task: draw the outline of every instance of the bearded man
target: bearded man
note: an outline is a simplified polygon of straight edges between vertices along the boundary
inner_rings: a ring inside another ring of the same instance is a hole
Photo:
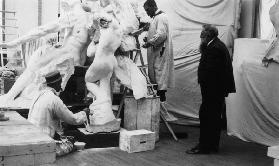
[[[201,57],[198,69],[198,82],[201,88],[202,102],[199,112],[200,126],[200,136],[198,145],[191,149],[185,152],[191,154],[208,154],[213,152],[218,152],[219,148],[219,144],[221,129],[221,113],[223,106],[225,98],[228,94],[236,91],[235,86],[233,74],[231,58],[227,48],[223,42],[218,38],[218,30],[215,26],[211,25],[204,25],[200,36],[201,40],[200,49]]]

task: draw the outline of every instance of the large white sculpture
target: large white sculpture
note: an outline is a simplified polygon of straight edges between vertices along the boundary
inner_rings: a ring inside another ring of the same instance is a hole
[[[146,97],[147,93],[147,86],[145,78],[137,67],[133,62],[127,58],[119,56],[116,58],[114,54],[116,50],[120,47],[123,42],[123,28],[116,18],[111,14],[104,10],[104,11],[99,13],[95,13],[94,17],[98,19],[99,24],[100,28],[100,37],[98,45],[95,46],[95,48],[89,47],[88,53],[90,53],[90,55],[95,57],[93,62],[87,71],[85,78],[86,84],[89,91],[95,96],[95,100],[90,106],[90,125],[87,126],[87,130],[91,132],[108,132],[120,129],[120,121],[115,119],[112,109],[111,93],[110,88],[111,90],[110,80],[113,73],[115,73],[116,77],[124,84],[132,89],[133,89],[135,97],[138,98]],[[93,46],[92,42],[90,46]]]
[[[120,125],[120,121],[116,120],[112,110],[111,91],[110,80],[113,72],[121,82],[121,83],[133,90],[136,99],[146,97],[147,93],[147,84],[145,78],[135,64],[128,58],[119,56],[115,57],[114,55],[117,48],[121,47],[123,51],[133,50],[134,40],[125,40],[131,37],[127,35],[138,28],[138,21],[135,21],[136,15],[129,9],[133,8],[125,3],[118,4],[118,6],[112,5],[113,10],[108,10],[109,5],[101,6],[95,11],[91,11],[91,14],[86,12],[88,9],[87,1],[83,0],[81,4],[79,0],[62,0],[62,6],[65,11],[64,16],[57,21],[40,27],[26,35],[19,38],[14,41],[0,45],[2,47],[12,47],[25,42],[45,35],[49,33],[56,32],[62,29],[67,29],[67,33],[62,46],[57,48],[53,47],[42,48],[35,52],[29,60],[27,67],[23,73],[18,79],[10,91],[5,95],[0,97],[2,98],[0,106],[6,104],[6,101],[12,101],[20,93],[33,88],[30,83],[38,83],[38,79],[42,78],[43,74],[47,74],[53,70],[61,68],[70,73],[64,74],[65,84],[69,76],[74,72],[68,69],[76,65],[84,65],[85,57],[80,53],[87,48],[87,55],[95,58],[87,72],[85,78],[87,88],[95,97],[94,101],[90,106],[90,125],[87,125],[87,130],[91,132],[108,132],[119,129]],[[129,17],[119,12],[131,11]],[[92,42],[86,48],[90,33]],[[115,14],[123,16],[118,20]],[[64,62],[70,62],[66,66]],[[118,8],[116,13],[114,8]],[[88,26],[89,22],[91,26]]]
[[[0,45],[0,47],[8,48],[17,46],[28,41],[39,38],[48,34],[56,32],[65,29],[66,33],[63,43],[61,47],[48,47],[44,46],[37,50],[31,57],[24,72],[20,76],[15,83],[9,92],[1,97],[0,104],[2,106],[12,102],[13,107],[14,105],[13,101],[17,95],[19,95],[23,90],[30,89],[34,89],[34,87],[28,88],[27,86],[33,85],[32,83],[38,85],[39,80],[43,77],[41,75],[48,73],[55,69],[60,68],[62,69],[61,73],[63,77],[63,81],[62,86],[66,87],[65,86],[69,78],[73,73],[73,69],[74,65],[83,65],[85,61],[86,55],[83,57],[81,53],[85,48],[88,38],[88,25],[92,20],[90,16],[92,14],[85,11],[84,8],[86,8],[85,4],[80,2],[80,0],[62,0],[61,5],[64,10],[64,15],[60,18],[53,22],[39,27],[33,30],[27,34],[13,41],[6,43]]]
[[[278,53],[279,47],[279,39],[278,41],[279,35],[279,1],[275,1],[277,2],[271,7],[269,12],[270,18],[271,21],[274,27],[276,34],[275,38],[273,39],[268,48],[266,51],[266,54],[264,58],[263,57],[263,62],[265,66],[267,66],[269,62],[274,61],[279,62],[279,51]]]

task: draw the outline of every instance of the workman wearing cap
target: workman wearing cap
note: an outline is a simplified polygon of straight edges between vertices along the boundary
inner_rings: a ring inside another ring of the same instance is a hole
[[[29,110],[28,119],[31,123],[40,128],[43,132],[47,134],[54,139],[55,132],[60,130],[60,121],[61,120],[69,124],[75,125],[84,124],[87,120],[86,112],[82,111],[74,114],[70,111],[59,97],[59,94],[62,88],[61,87],[62,78],[59,71],[55,71],[44,76],[46,80],[45,85],[46,85],[36,96],[33,100],[31,106]]]

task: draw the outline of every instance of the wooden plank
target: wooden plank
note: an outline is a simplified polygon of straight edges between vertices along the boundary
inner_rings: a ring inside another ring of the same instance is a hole
[[[0,121],[0,126],[15,125],[33,125],[29,122],[18,113],[15,111],[5,111],[5,116],[10,118],[9,119],[8,121]]]
[[[136,108],[137,103],[136,100],[132,97],[126,97],[125,100],[124,117],[124,128],[128,130],[135,130],[137,126],[137,121],[135,120],[137,116],[137,109],[136,111],[137,107]]]
[[[49,142],[39,142],[37,143],[29,144],[11,145],[5,146],[1,146],[0,151],[0,156],[12,156],[26,154],[43,153],[55,153],[55,143]]]
[[[41,130],[30,123],[25,119],[21,117],[18,113],[11,112],[7,114],[9,115],[7,116],[11,118],[11,121],[0,126],[0,134],[1,132],[0,139],[0,156],[7,156],[22,155],[46,152],[55,152],[55,143],[53,139],[46,134],[41,132]],[[15,123],[15,125],[12,124]]]
[[[1,156],[2,158],[0,161],[0,165],[7,166],[33,166],[34,164],[34,155],[30,154],[26,155],[14,156],[6,156],[4,157],[2,156],[0,154],[0,158]]]
[[[136,117],[137,125],[136,129],[142,129],[151,130],[151,117],[152,119],[151,112],[151,107],[150,109],[151,103],[152,103],[150,99],[138,99],[140,100],[136,100],[137,104],[136,106],[137,108],[137,115]]]
[[[160,124],[160,101],[159,97],[154,98],[150,101],[152,102],[151,107],[151,112],[152,116],[151,123],[151,131],[155,132],[156,140],[157,141],[159,140],[159,136]]]
[[[46,164],[51,164],[55,162],[56,158],[56,154],[55,152],[51,152],[49,153],[42,153],[34,154],[34,165],[36,166]]]
[[[0,143],[0,147],[10,145],[28,143],[30,144],[40,142],[53,142],[55,141],[46,134],[41,132],[41,130],[40,130],[34,126],[30,125],[18,125],[16,126],[0,126],[0,134],[1,132],[0,138],[1,142]]]
[[[51,152],[53,153],[46,153],[30,154],[11,156],[0,156],[1,160],[0,161],[0,165],[9,166],[37,166],[46,164],[50,164],[54,163],[56,159],[56,155],[55,152]]]
[[[132,97],[127,97],[125,100],[124,121],[124,128],[128,130],[132,130],[143,129],[149,130],[155,132],[157,141],[159,140],[159,136],[160,116],[160,102],[158,97],[149,97],[144,99],[136,100]]]

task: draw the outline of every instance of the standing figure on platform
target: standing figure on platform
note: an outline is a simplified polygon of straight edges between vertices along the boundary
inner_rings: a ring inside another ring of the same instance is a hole
[[[113,73],[115,73],[116,77],[121,81],[121,83],[134,90],[134,95],[137,99],[139,98],[146,97],[147,91],[147,86],[145,78],[135,64],[128,60],[127,57],[115,57],[115,52],[121,45],[123,34],[123,30],[119,23],[114,16],[104,11],[94,14],[94,18],[98,20],[99,25],[100,29],[100,36],[99,43],[90,52],[90,56],[94,55],[94,59],[93,62],[88,69],[85,76],[86,85],[89,92],[95,96],[95,100],[93,102],[90,106],[90,125],[87,126],[87,131],[95,133],[100,132],[109,132],[121,129],[120,128],[120,120],[116,120],[114,115],[112,111],[111,90],[110,80]]]
[[[61,90],[62,78],[58,70],[45,76],[46,82],[45,81],[46,86],[37,93],[36,97],[32,101],[28,116],[28,121],[29,121],[36,126],[41,130],[48,135],[53,138],[56,131],[61,131],[60,126],[60,120],[61,120],[69,124],[75,125],[79,125],[85,123],[87,119],[86,113],[83,111],[73,114],[66,106],[63,102],[58,96]]]
[[[147,0],[144,4],[144,8],[149,16],[153,18],[150,24],[150,26],[147,34],[147,38],[144,45],[142,47],[147,49],[148,73],[151,83],[158,84],[157,93],[160,97],[160,101],[163,102],[167,100],[165,94],[168,88],[174,88],[174,68],[173,49],[172,40],[169,27],[169,23],[166,14],[157,8],[156,2],[153,0]]]
[[[111,90],[110,83],[110,79],[112,75],[114,68],[118,65],[115,56],[114,58],[114,53],[121,43],[122,32],[117,21],[112,17],[106,13],[100,13],[100,16],[94,15],[98,20],[100,27],[100,37],[98,46],[96,47],[96,51],[95,56],[93,62],[88,69],[86,73],[85,78],[87,89],[97,98],[90,106],[90,110],[92,114],[90,117],[90,122],[91,126],[94,125],[103,125],[107,123],[115,120],[115,117],[112,111]]]
[[[205,154],[214,153],[218,152],[219,148],[219,143],[221,131],[221,113],[223,106],[225,98],[230,93],[235,93],[235,86],[232,66],[232,62],[227,48],[223,42],[218,38],[218,31],[216,27],[211,25],[204,25],[200,36],[201,40],[200,47],[201,57],[198,69],[198,83],[200,84],[202,99],[202,103],[200,107],[199,113],[200,125],[200,136],[198,145],[191,149],[186,151],[186,153],[191,154]]]
[[[41,26],[13,41],[6,43],[0,44],[0,47],[5,48],[9,48],[18,46],[18,45],[31,40],[36,39],[51,33],[57,32],[64,29],[66,30],[66,34],[62,46],[58,47],[55,46],[51,47],[42,47],[37,50],[31,57],[24,72],[18,78],[13,86],[7,94],[1,96],[1,106],[8,104],[5,102],[13,101],[27,86],[35,81],[35,79],[41,79],[43,75],[55,70],[62,68],[61,74],[63,78],[62,87],[64,88],[69,78],[73,73],[74,65],[82,65],[85,63],[86,53],[84,56],[80,53],[86,48],[88,40],[88,25],[91,21],[90,16],[92,14],[87,12],[83,9],[88,9],[86,2],[78,0],[62,0],[61,5],[65,12],[64,15],[57,20],[51,23]]]

